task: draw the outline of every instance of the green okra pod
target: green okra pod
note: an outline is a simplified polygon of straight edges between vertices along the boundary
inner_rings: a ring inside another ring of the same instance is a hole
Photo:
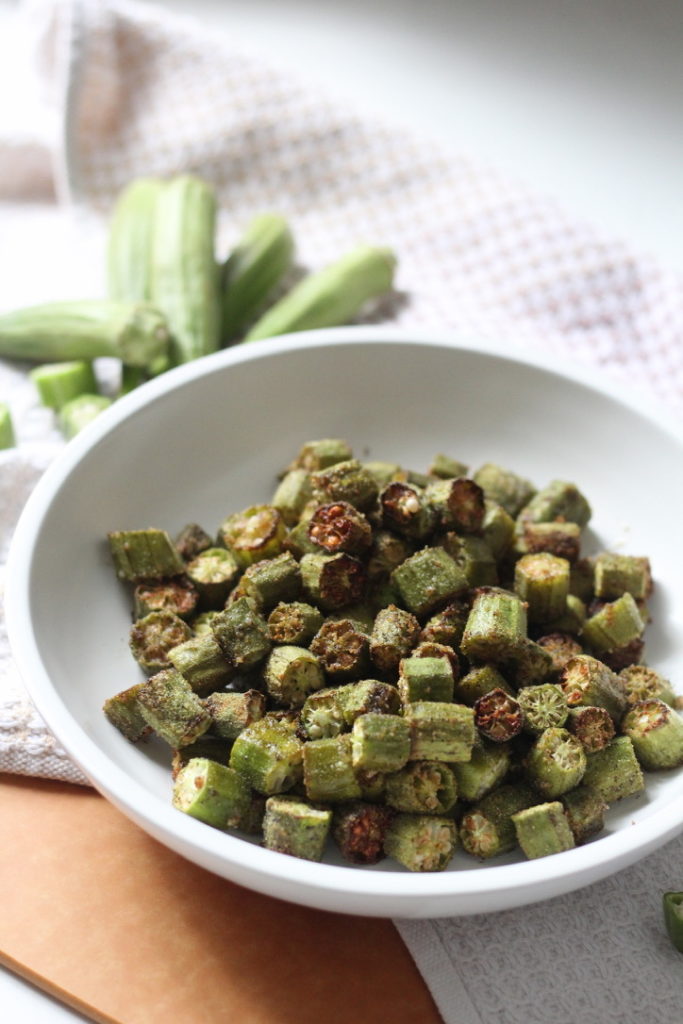
[[[312,740],[332,737],[347,729],[346,723],[338,688],[323,688],[308,695],[301,709],[300,720],[300,730],[304,739]]]
[[[181,674],[172,668],[166,668],[150,677],[139,689],[136,696],[137,702],[143,717],[156,734],[174,748],[183,747],[195,741],[207,731],[211,724],[211,717],[204,707],[201,700],[193,691]]]
[[[527,522],[536,523],[542,522],[567,521],[575,523],[582,528],[586,526],[590,520],[592,512],[588,501],[574,484],[560,480],[554,480],[535,494],[519,513],[518,520],[522,526]]]
[[[515,521],[501,505],[485,498],[484,507],[484,515],[481,526],[481,536],[488,546],[496,560],[500,560],[507,555],[513,545],[515,536]]]
[[[164,183],[158,178],[139,178],[130,183],[118,196],[110,222],[107,249],[107,270],[108,294],[111,299],[126,302],[150,301],[152,296],[152,261],[156,204]]]
[[[16,446],[16,436],[11,411],[8,403],[4,401],[0,401],[0,450],[6,450]]]
[[[485,497],[482,488],[473,480],[463,477],[450,480],[437,480],[427,484],[425,491],[425,500],[434,512],[438,525],[445,530],[453,530],[465,534],[477,534],[481,531],[485,514]]]
[[[586,769],[583,779],[583,783],[599,793],[606,803],[611,804],[621,799],[638,794],[644,789],[644,780],[641,767],[636,756],[632,740],[627,736],[616,736],[608,746],[588,755]]]
[[[511,763],[509,749],[506,744],[489,742],[481,737],[477,737],[473,746],[470,761],[454,763],[450,766],[456,779],[458,795],[463,801],[474,802],[479,801],[501,783],[507,774]]]
[[[574,837],[575,845],[581,845],[604,829],[605,816],[608,806],[600,794],[590,787],[585,785],[581,785],[562,795],[559,799],[563,806],[568,823]]]
[[[552,801],[523,809],[512,815],[512,821],[515,828],[518,842],[527,858],[534,859],[562,852],[571,849],[576,845],[561,801]]]
[[[332,818],[332,835],[345,860],[357,865],[368,865],[377,863],[384,858],[384,842],[388,828],[394,816],[394,812],[387,807],[362,801],[354,801],[347,804],[335,805]]]
[[[286,524],[291,527],[297,523],[308,502],[312,499],[313,494],[309,471],[302,469],[292,469],[285,473],[272,496],[270,504],[280,512]]]
[[[602,552],[594,559],[594,590],[596,597],[609,601],[617,599],[627,592],[636,600],[645,600],[650,596],[653,586],[650,564],[647,558],[619,554],[612,552]]]
[[[670,891],[663,894],[663,910],[665,926],[668,935],[673,945],[678,951],[683,953],[683,892]]]
[[[404,767],[386,775],[384,796],[386,804],[396,811],[421,814],[446,814],[454,807],[458,793],[456,777],[451,767],[439,761],[412,761]]]
[[[587,646],[599,654],[612,651],[639,640],[644,630],[644,623],[637,605],[631,594],[627,592],[620,597],[606,604],[598,611],[587,619],[583,625],[582,638]]]
[[[212,546],[201,551],[187,563],[186,570],[187,575],[198,592],[205,608],[221,609],[231,589],[239,578],[240,567],[234,554],[225,548]]]
[[[243,730],[256,721],[262,719],[266,709],[266,700],[264,694],[254,689],[250,689],[242,693],[230,692],[215,692],[206,698],[204,704],[212,719],[212,730],[219,736],[225,739],[234,740]]]
[[[416,617],[409,612],[392,604],[379,611],[374,621],[370,638],[369,651],[373,663],[382,673],[393,674],[398,671],[401,660],[406,657],[417,643],[420,633],[420,624]]]
[[[98,416],[112,406],[112,399],[105,395],[93,393],[84,393],[73,397],[60,408],[57,418],[58,427],[66,440],[72,439]]]
[[[263,677],[268,694],[280,704],[292,707],[301,707],[310,693],[323,687],[325,680],[325,676],[320,661],[311,650],[293,645],[281,645],[273,648],[266,661],[263,671]]]
[[[473,856],[483,859],[489,859],[514,849],[517,845],[517,837],[512,817],[515,813],[536,803],[537,798],[531,789],[523,784],[503,784],[485,796],[463,816],[460,824],[459,835],[463,849]]]
[[[520,640],[526,637],[527,623],[526,605],[518,595],[497,587],[485,587],[477,590],[461,641],[462,652],[469,658],[479,662],[490,662],[495,664],[510,658],[518,647]]]
[[[332,814],[330,810],[315,806],[308,801],[297,796],[285,795],[273,795],[266,800],[263,824],[264,845],[267,849],[309,860],[318,861],[322,859],[325,843],[331,827]]]
[[[618,674],[626,696],[626,700],[629,707],[639,701],[653,698],[662,700],[671,707],[675,706],[676,697],[670,682],[655,670],[648,666],[635,664],[622,669]]]
[[[655,771],[675,768],[683,765],[683,719],[678,712],[659,699],[649,699],[635,702],[621,721],[621,731],[631,739],[636,756],[644,769]]]
[[[605,708],[616,723],[621,719],[627,707],[626,698],[621,681],[603,662],[589,655],[582,654],[570,659],[563,672],[560,684],[570,707],[587,706],[596,706]]]
[[[171,773],[174,782],[182,768],[193,758],[205,758],[228,767],[231,747],[232,743],[207,731],[196,740],[185,746],[173,750]]]
[[[136,583],[142,580],[161,579],[182,574],[185,570],[185,566],[166,530],[153,529],[112,531],[107,536],[116,574],[119,579]]]
[[[549,727],[535,741],[526,759],[526,778],[533,787],[547,799],[553,800],[577,786],[583,778],[587,765],[586,754],[580,741],[564,728]]]
[[[272,558],[281,553],[287,532],[286,526],[279,510],[270,505],[255,505],[227,517],[220,525],[218,531],[218,542],[232,552],[240,567],[245,568],[252,563],[265,559]]]
[[[564,612],[569,591],[570,568],[567,560],[545,552],[524,555],[516,562],[514,578],[514,589],[526,604],[529,621],[533,623],[554,621]]]
[[[388,578],[393,570],[403,562],[412,552],[412,548],[405,539],[397,536],[390,531],[381,528],[374,531],[374,533],[367,565],[368,578],[373,582]]]
[[[303,769],[306,794],[310,800],[325,803],[338,803],[362,798],[362,791],[354,770],[351,735],[342,733],[336,736],[309,741],[303,744]]]
[[[391,577],[407,610],[418,617],[429,615],[467,590],[468,585],[465,575],[455,562],[441,547],[426,547],[409,557],[392,572]]]
[[[396,262],[394,254],[388,249],[369,246],[359,246],[334,263],[306,277],[262,316],[245,336],[247,341],[271,337],[290,332],[342,325],[357,314],[368,301],[388,291],[392,285]]]
[[[521,688],[517,694],[517,700],[523,716],[523,726],[526,731],[535,734],[539,734],[549,727],[561,727],[565,725],[569,714],[569,710],[566,699],[561,689],[556,684],[549,683]]]
[[[250,797],[249,787],[241,776],[229,767],[205,758],[193,758],[180,769],[174,783],[173,792],[173,806],[187,814],[211,826],[221,829],[238,827],[249,806]]]
[[[398,714],[401,706],[400,696],[396,687],[382,681],[371,679],[366,679],[339,687],[337,691],[345,722],[350,728],[358,716],[364,714],[372,712],[383,714]]]
[[[135,619],[139,619],[152,612],[161,611],[171,612],[183,619],[189,620],[196,612],[199,595],[190,580],[180,576],[170,579],[136,584],[133,595],[133,613]]]
[[[529,502],[536,492],[534,485],[528,480],[509,470],[492,463],[485,463],[472,475],[472,479],[483,489],[486,498],[503,507],[511,517],[515,517]]]
[[[209,633],[201,636],[195,635],[168,650],[167,660],[184,678],[193,690],[201,696],[217,690],[231,681],[235,673],[233,666],[226,659],[213,635]]]
[[[302,777],[302,751],[304,746],[288,723],[267,715],[245,728],[236,738],[231,749],[230,764],[256,791],[267,796],[280,793],[292,788]]]
[[[256,609],[255,603],[243,596],[212,618],[211,625],[212,634],[228,663],[238,670],[248,670],[262,662],[268,655],[272,646],[266,621]]]
[[[476,736],[476,732],[473,709],[460,704],[432,701],[420,701],[404,706],[404,716],[410,727],[411,735],[411,745],[410,760],[430,760],[450,762],[460,762],[470,760]]]
[[[352,763],[355,769],[382,772],[397,772],[407,763],[411,748],[411,736],[409,723],[401,716],[370,712],[359,716],[354,721],[351,734]]]
[[[123,303],[106,300],[82,300],[69,302],[51,302],[0,315],[0,357],[47,363],[78,360],[91,360],[101,357],[115,357],[132,366],[148,367],[167,352],[170,336],[165,316],[154,307],[144,304]]]
[[[341,683],[366,677],[370,666],[369,647],[369,637],[358,629],[353,621],[349,619],[330,620],[326,619],[310,643],[310,651],[317,657],[326,676],[334,683]]]
[[[42,364],[31,370],[29,375],[35,386],[42,404],[56,411],[60,410],[70,401],[84,394],[95,395],[98,390],[92,362],[84,359],[63,362]]]
[[[221,277],[222,303],[222,334],[224,343],[235,341],[260,312],[276,287],[291,267],[294,253],[294,239],[286,218],[276,213],[266,212],[255,215],[247,225],[243,235],[232,249],[222,268]]]
[[[457,847],[457,833],[453,819],[437,816],[399,813],[394,817],[387,830],[384,845],[385,853],[411,871],[440,871],[445,869],[451,861]]]
[[[136,621],[131,628],[129,636],[129,644],[132,655],[145,673],[150,674],[170,666],[169,653],[174,647],[190,639],[192,631],[189,625],[172,612],[160,611],[151,613]]]
[[[302,587],[301,574],[298,564],[290,552],[285,552],[270,559],[266,559],[253,563],[246,568],[239,582],[240,593],[254,600],[265,613],[269,612],[277,603],[294,601],[300,597]]]
[[[441,543],[444,548],[462,570],[470,587],[475,588],[483,586],[495,586],[499,583],[497,565],[492,551],[488,544],[483,538],[472,535],[459,535],[452,531],[448,531],[441,539]]]
[[[498,669],[492,665],[481,665],[473,668],[456,682],[454,690],[454,696],[455,700],[473,708],[478,699],[495,689],[499,689],[513,697],[515,692]]]
[[[415,656],[402,659],[399,670],[398,689],[404,704],[409,704],[418,701],[435,701],[448,702],[453,700],[454,690],[454,676],[449,660],[443,657],[430,657]]]
[[[346,440],[335,438],[325,438],[316,440],[311,440],[302,444],[295,458],[286,470],[301,469],[309,473],[320,471],[338,463],[353,459],[353,452]]]
[[[311,641],[322,625],[324,620],[323,615],[318,609],[308,603],[295,601],[296,602],[280,602],[272,610],[267,620],[270,637],[273,643],[305,646]]]
[[[444,479],[450,479],[460,477],[467,477],[469,469],[468,465],[443,453],[438,453],[433,456],[427,471],[428,475]]]
[[[349,459],[312,473],[311,480],[314,498],[321,504],[335,504],[341,502],[349,504],[362,513],[374,508],[379,491],[376,481],[370,472],[356,459]]]
[[[138,683],[104,701],[103,710],[108,719],[122,734],[125,738],[132,742],[136,742],[149,736],[152,730],[141,710],[137,698],[140,690],[144,683]]]

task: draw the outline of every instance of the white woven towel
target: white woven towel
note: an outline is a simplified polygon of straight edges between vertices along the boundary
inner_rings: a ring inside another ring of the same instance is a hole
[[[383,124],[322,95],[316,86],[273,71],[190,21],[135,3],[33,0],[13,34],[3,35],[7,51],[0,66],[12,69],[12,109],[0,124],[0,274],[3,308],[49,299],[103,294],[104,217],[120,187],[134,176],[193,171],[214,182],[221,202],[220,245],[225,252],[253,213],[278,208],[292,221],[303,265],[319,266],[360,240],[390,245],[399,253],[398,296],[375,314],[406,325],[438,326],[564,353],[640,384],[676,411],[683,411],[683,284],[681,278],[585,223],[579,223],[557,204],[477,161]],[[661,1024],[679,1018],[683,986],[682,962],[663,939],[658,902],[661,889],[683,887],[683,840],[677,840],[635,867],[582,892],[527,909],[448,922],[397,923],[449,1024],[610,1024]],[[0,456],[0,567],[4,564],[13,527],[34,481],[62,446],[48,413],[36,405],[24,366],[0,362],[0,395],[12,403],[20,446]],[[0,770],[86,782],[41,723],[15,674],[0,622]],[[31,62],[22,54],[21,42],[29,46]]]

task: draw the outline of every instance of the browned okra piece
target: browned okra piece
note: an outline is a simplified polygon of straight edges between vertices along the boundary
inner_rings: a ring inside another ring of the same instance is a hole
[[[566,521],[575,523],[582,528],[587,525],[591,517],[591,509],[587,500],[573,483],[560,480],[554,480],[534,495],[519,513],[518,521],[522,528],[527,523]]]
[[[493,743],[477,735],[472,751],[470,761],[455,763],[450,766],[456,779],[459,798],[465,801],[472,802],[478,801],[501,784],[508,773],[511,762],[509,748],[507,744]]]
[[[353,452],[346,440],[333,438],[306,441],[301,447],[297,455],[288,468],[293,469],[302,469],[310,473],[325,469],[340,462],[344,462],[353,458]]]
[[[480,734],[491,741],[500,743],[509,741],[521,732],[524,722],[524,718],[520,705],[517,700],[500,688],[496,688],[479,698],[474,705],[474,716],[475,724]]]
[[[569,589],[570,574],[568,561],[546,552],[524,555],[515,563],[514,586],[516,592],[526,602],[528,618],[531,623],[555,621],[565,610]]]
[[[191,562],[198,554],[214,545],[212,537],[197,523],[187,523],[175,538],[175,546],[184,562]]]
[[[579,740],[565,729],[551,726],[539,735],[526,758],[526,779],[535,789],[547,799],[552,800],[574,788],[580,783],[586,770],[587,761],[584,749]]]
[[[375,864],[384,858],[384,841],[389,826],[395,813],[388,807],[363,801],[354,801],[349,803],[336,806],[332,818],[332,835],[344,858],[351,863],[361,865]]]
[[[437,513],[439,524],[444,530],[453,530],[466,534],[477,534],[481,532],[485,515],[485,497],[482,488],[473,480],[466,477],[460,477],[450,480],[439,480],[427,486],[425,496]]]
[[[303,744],[303,762],[304,782],[308,798],[313,801],[325,803],[336,803],[359,799],[362,795],[360,786],[355,774],[352,758],[352,740],[350,734],[340,734],[336,736],[317,740],[311,740]]]
[[[346,501],[362,512],[368,511],[375,506],[380,491],[373,475],[356,459],[349,459],[312,473],[311,478],[314,496],[320,503],[328,503]]]
[[[185,564],[167,532],[160,529],[151,528],[140,530],[114,531],[107,534],[110,552],[112,557],[116,574],[119,579],[136,583],[144,580],[168,578],[181,574],[185,571]]]
[[[212,719],[212,730],[220,737],[233,741],[245,728],[263,717],[266,707],[266,700],[264,694],[251,688],[243,693],[227,692],[217,692],[210,695],[205,699],[204,704]]]
[[[133,656],[145,673],[151,674],[169,666],[168,654],[171,649],[192,637],[192,632],[187,623],[171,612],[161,611],[151,613],[133,623],[129,636],[129,645]]]
[[[467,590],[468,584],[464,574],[454,561],[441,547],[426,547],[411,556],[393,571],[391,578],[398,590],[402,602],[409,611],[419,617],[429,615]]]
[[[397,673],[401,659],[407,656],[417,643],[420,633],[420,624],[417,617],[391,603],[387,608],[380,610],[375,618],[370,639],[369,651],[371,659],[380,672],[387,674]]]
[[[658,672],[650,667],[638,664],[634,664],[622,669],[618,674],[625,692],[628,706],[633,706],[637,701],[655,698],[663,701],[671,707],[675,707],[676,697],[670,682]]]
[[[420,633],[420,641],[440,643],[456,649],[459,647],[470,611],[470,601],[464,597],[451,602],[428,619]]]
[[[457,800],[457,782],[451,767],[441,762],[424,760],[411,762],[399,770],[387,775],[385,782],[385,802],[396,811],[423,814],[444,814],[452,810]]]
[[[530,554],[535,554],[545,552],[564,559],[571,563],[577,562],[580,554],[581,530],[577,523],[567,522],[553,522],[551,523],[525,523],[523,533],[523,546],[525,551]]]
[[[615,600],[607,603],[587,619],[583,626],[582,641],[599,656],[623,648],[635,641],[638,643],[641,639],[645,624],[635,601],[631,593],[627,592]]]
[[[396,687],[382,681],[370,679],[347,684],[338,688],[336,692],[346,725],[350,727],[360,715],[372,712],[384,714],[398,714],[401,707],[400,696]]]
[[[268,657],[263,670],[263,677],[267,691],[279,704],[300,708],[311,692],[321,689],[325,681],[322,667],[318,659],[311,650],[293,645],[282,645],[274,647]]]
[[[604,707],[584,706],[579,706],[569,709],[566,725],[567,730],[578,739],[588,753],[601,749],[609,744],[615,735],[615,727],[614,722],[608,711]]]
[[[454,681],[460,678],[460,661],[457,653],[452,646],[446,644],[423,640],[413,649],[410,656],[418,658],[443,658],[449,663],[452,673]]]
[[[379,498],[383,526],[415,542],[424,542],[434,530],[437,520],[437,512],[425,499],[422,492],[417,488],[406,483],[395,481],[383,488]]]
[[[272,795],[266,801],[263,822],[264,845],[266,849],[313,861],[321,861],[326,840],[330,830],[332,815],[330,810],[315,806],[305,799],[291,795]]]
[[[605,708],[616,723],[620,721],[627,707],[626,698],[621,681],[605,664],[589,655],[578,655],[567,663],[562,676],[561,685],[570,708],[580,706],[596,706]]]
[[[361,561],[355,557],[344,553],[332,555],[305,554],[301,559],[300,568],[304,590],[310,600],[324,611],[334,611],[359,602],[364,594],[367,581],[365,568]]]
[[[322,625],[310,643],[310,650],[318,659],[322,668],[332,683],[340,683],[366,677],[370,666],[369,639],[367,635],[356,628],[354,622],[349,619],[332,620],[328,619]]]
[[[493,463],[485,463],[472,475],[472,479],[483,489],[486,498],[503,507],[510,516],[515,517],[535,494],[535,487],[530,481],[508,469],[499,466]]]
[[[108,719],[122,734],[125,738],[132,742],[136,742],[149,736],[152,731],[138,704],[137,697],[143,683],[139,683],[105,700],[103,710]]]
[[[182,747],[194,742],[207,731],[211,724],[211,717],[204,707],[202,701],[192,690],[181,674],[174,669],[164,669],[151,677],[141,686],[137,694],[137,702],[143,717],[156,734],[174,748]]]
[[[205,758],[228,766],[232,743],[210,732],[206,732],[195,741],[183,747],[174,749],[171,768],[172,779],[175,780],[180,770],[194,757]]]
[[[515,691],[498,669],[492,665],[481,665],[473,668],[455,683],[454,697],[457,701],[467,705],[473,707],[477,700],[494,689],[500,689],[510,696],[514,696]]]
[[[308,536],[312,542],[329,553],[345,552],[349,554],[358,555],[364,554],[372,543],[372,528],[366,516],[345,500],[317,506],[308,523]]]
[[[302,586],[301,575],[298,563],[289,551],[268,559],[262,560],[247,567],[239,581],[239,590],[242,595],[252,598],[265,614],[280,602],[292,602],[300,597]]]
[[[457,845],[457,834],[454,821],[448,817],[403,813],[398,813],[391,821],[385,839],[385,853],[411,871],[440,871],[446,868],[454,855]]]
[[[552,666],[548,677],[550,682],[558,682],[568,662],[574,657],[583,653],[583,648],[577,639],[569,634],[556,632],[537,638],[536,643],[548,652],[552,659]]]
[[[489,859],[514,849],[517,845],[517,837],[511,815],[538,802],[538,798],[526,784],[503,784],[485,796],[462,817],[459,833],[462,846],[465,851],[473,856],[483,859]]]
[[[631,739],[638,760],[643,768],[648,771],[667,770],[683,765],[683,718],[673,709],[661,700],[648,699],[634,703],[624,717],[621,724],[621,731]]]
[[[394,772],[400,770],[407,762],[411,748],[410,726],[402,716],[377,713],[368,713],[358,716],[354,721],[351,734],[352,750],[352,761],[354,769],[369,772]]]
[[[270,635],[266,621],[256,609],[254,602],[243,596],[214,617],[211,622],[212,634],[222,651],[227,661],[238,670],[249,670],[264,660],[271,649]]]
[[[220,525],[218,531],[219,542],[233,553],[239,565],[243,568],[255,562],[272,557],[282,552],[287,530],[284,520],[278,509],[269,505],[255,505],[227,517]]]
[[[244,779],[230,767],[208,759],[195,757],[189,760],[179,771],[174,782],[172,803],[174,807],[212,827],[222,829],[237,827],[247,810],[250,802],[250,790]]]
[[[449,530],[441,539],[441,543],[444,548],[462,570],[470,587],[474,588],[482,586],[495,586],[499,582],[497,565],[492,551],[488,544],[483,538],[473,535],[461,535]]]
[[[273,643],[305,646],[309,643],[320,628],[323,622],[323,614],[314,606],[304,602],[280,602],[271,612],[267,621],[270,637]]]
[[[390,531],[378,528],[374,532],[367,564],[368,579],[372,582],[388,578],[395,568],[403,562],[411,554],[413,549],[404,538],[399,537]]]
[[[198,592],[189,579],[180,576],[166,581],[138,583],[135,587],[133,597],[133,614],[136,621],[153,612],[164,611],[171,612],[180,618],[187,619],[191,617],[196,610],[199,597]]]
[[[234,554],[226,549],[213,546],[202,551],[187,564],[187,575],[200,595],[204,609],[221,609],[232,587],[236,582],[240,573],[240,568]]]
[[[565,814],[574,838],[576,845],[581,845],[594,836],[601,832],[604,827],[605,815],[608,807],[601,795],[590,787],[585,785],[580,785],[559,798],[564,808]]]

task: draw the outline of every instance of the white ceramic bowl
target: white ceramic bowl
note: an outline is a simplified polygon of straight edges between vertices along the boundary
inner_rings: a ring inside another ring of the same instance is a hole
[[[412,874],[387,861],[371,869],[351,868],[332,858],[320,864],[297,860],[205,826],[172,808],[168,753],[161,744],[131,745],[103,718],[102,701],[140,678],[126,645],[131,616],[128,591],[115,580],[104,539],[108,530],[160,526],[173,533],[193,519],[212,531],[225,515],[271,496],[277,472],[306,439],[332,435],[346,438],[359,456],[391,460],[422,470],[435,452],[445,451],[475,467],[488,459],[506,465],[541,485],[558,476],[577,482],[595,508],[587,543],[651,556],[657,584],[647,636],[648,659],[681,686],[683,668],[683,548],[679,540],[683,503],[682,436],[640,401],[625,399],[597,374],[491,345],[381,328],[354,328],[308,333],[232,348],[171,372],[124,398],[68,446],[34,491],[15,534],[8,573],[7,610],[12,649],[37,708],[69,753],[101,792],[151,835],[196,863],[242,885],[287,900],[334,911],[398,917],[426,917],[498,910],[550,897],[590,883],[635,861],[683,828],[683,771],[648,775],[647,793],[612,808],[602,837],[573,851],[529,863],[514,855],[483,865],[461,853],[444,873]]]

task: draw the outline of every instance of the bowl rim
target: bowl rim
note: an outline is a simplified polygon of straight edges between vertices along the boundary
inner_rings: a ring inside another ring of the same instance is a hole
[[[554,883],[553,894],[580,887],[637,860],[683,830],[683,797],[674,801],[681,814],[672,816],[670,804],[631,826],[555,857],[436,873],[412,873],[401,870],[370,870],[298,860],[269,851],[232,835],[214,830],[182,814],[131,777],[104,753],[77,722],[55,690],[41,659],[33,631],[25,627],[30,621],[30,588],[34,543],[58,493],[79,461],[118,425],[149,402],[225,367],[302,349],[358,345],[414,345],[467,351],[532,367],[569,380],[638,414],[683,445],[683,425],[650,397],[624,385],[592,366],[526,347],[461,335],[457,332],[385,325],[336,328],[296,333],[225,349],[171,370],[118,400],[64,447],[39,480],[21,514],[10,545],[5,599],[7,627],[12,654],[31,699],[54,735],[93,785],[132,820],[176,849],[179,841],[198,863],[221,874],[214,861],[242,871],[241,882],[259,890],[261,881],[277,879],[292,886],[292,900],[309,903],[309,894],[359,896],[368,901],[378,897],[393,904],[392,917],[414,911],[418,900],[438,896],[451,901],[448,912],[454,914],[453,901],[497,898],[513,889],[526,890]]]

